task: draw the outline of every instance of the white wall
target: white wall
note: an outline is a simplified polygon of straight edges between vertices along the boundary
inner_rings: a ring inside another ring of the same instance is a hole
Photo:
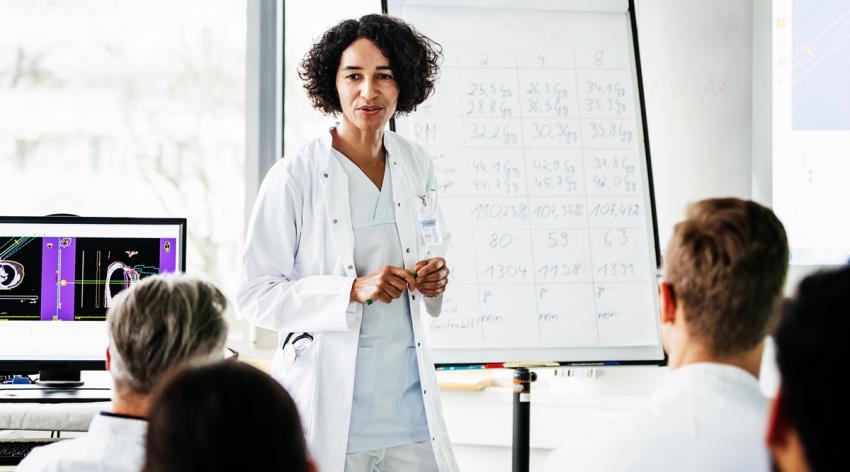
[[[673,224],[682,219],[686,204],[710,196],[735,196],[749,198],[751,194],[751,157],[752,49],[753,28],[752,2],[739,0],[637,0],[638,26],[655,191],[662,248],[669,239]]]

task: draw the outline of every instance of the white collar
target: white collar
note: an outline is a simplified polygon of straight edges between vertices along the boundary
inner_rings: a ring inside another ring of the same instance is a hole
[[[98,414],[93,418],[89,428],[89,433],[108,436],[118,436],[132,438],[143,438],[147,431],[148,421],[142,418],[131,417],[126,415],[104,414]]]
[[[702,378],[716,380],[721,382],[738,384],[746,387],[747,389],[760,392],[759,382],[757,378],[749,372],[739,367],[728,364],[712,362],[698,362],[684,365],[675,369],[672,369],[667,379],[668,383],[690,382]]]

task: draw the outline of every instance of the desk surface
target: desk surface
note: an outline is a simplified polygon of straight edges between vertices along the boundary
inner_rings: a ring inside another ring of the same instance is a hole
[[[108,402],[112,400],[112,390],[108,388],[99,388],[81,387],[67,388],[47,387],[36,385],[5,385],[0,385],[0,403],[69,403],[92,402]]]
[[[64,431],[86,431],[93,416],[104,410],[110,410],[111,402],[65,403],[16,403],[0,402],[0,429]],[[111,388],[112,382],[109,372],[101,371],[84,371],[81,376],[85,383],[83,387],[96,388]]]
[[[94,403],[55,403],[51,404],[39,403],[0,403],[0,429],[79,431],[86,431],[93,417],[101,411],[108,411],[111,407],[111,402],[96,402]]]

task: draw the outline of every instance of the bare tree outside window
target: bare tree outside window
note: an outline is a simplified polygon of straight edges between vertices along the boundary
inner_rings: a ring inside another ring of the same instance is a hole
[[[244,215],[246,1],[231,0],[134,1],[130,0],[34,0],[2,3],[0,46],[0,178],[3,182],[0,215],[41,215],[53,213],[72,213],[87,216],[188,217],[188,271],[210,278],[232,296],[237,288]]]

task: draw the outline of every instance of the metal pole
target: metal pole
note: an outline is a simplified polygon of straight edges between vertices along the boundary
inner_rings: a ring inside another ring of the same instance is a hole
[[[530,414],[531,384],[536,378],[536,374],[525,368],[516,368],[513,377],[513,439],[512,472],[529,472],[530,442]]]

